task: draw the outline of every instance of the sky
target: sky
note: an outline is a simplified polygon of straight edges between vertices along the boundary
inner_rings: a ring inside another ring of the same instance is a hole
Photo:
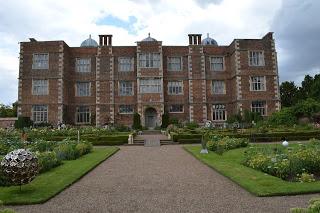
[[[97,41],[99,34],[113,34],[113,46],[121,45],[134,46],[135,42],[141,40],[151,33],[151,37],[163,41],[163,45],[188,45],[188,33],[202,33],[204,38],[208,32],[220,45],[229,45],[235,38],[260,38],[269,32],[274,32],[278,61],[280,81],[295,81],[298,85],[306,74],[314,75],[320,73],[320,12],[320,1],[316,0],[195,0],[112,0],[9,0],[0,0],[0,103],[9,104],[17,100],[19,61],[19,42],[34,38],[38,40],[63,40],[70,46],[80,46],[81,42],[91,35]]]

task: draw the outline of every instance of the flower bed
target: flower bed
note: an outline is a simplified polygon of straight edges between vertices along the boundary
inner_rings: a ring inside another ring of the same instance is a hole
[[[309,144],[303,145],[305,144],[300,144],[297,146],[287,148],[283,147],[272,148],[260,147],[250,147],[245,153],[244,165],[249,167],[269,174],[280,178],[284,180],[306,182],[312,182],[320,178],[320,140],[315,139],[311,139]]]
[[[221,137],[213,136],[215,137],[210,137],[209,141],[207,143],[207,148],[212,151],[217,152],[215,153],[221,154],[224,152],[229,150],[247,146],[249,142],[249,140],[244,138],[235,138],[225,137]]]

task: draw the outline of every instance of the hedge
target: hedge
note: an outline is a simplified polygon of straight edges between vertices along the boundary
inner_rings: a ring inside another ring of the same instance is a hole
[[[80,139],[83,140],[90,142],[94,145],[120,145],[127,144],[128,142],[128,135],[84,135],[80,135]],[[49,137],[41,137],[41,139],[48,141],[61,141],[66,138],[70,138],[72,140],[77,140],[77,137],[75,136],[71,137],[65,136],[51,136]]]
[[[183,138],[181,139],[182,138],[178,139],[178,143],[181,144],[188,144],[201,143],[201,137],[199,140],[198,138],[188,139],[185,138],[184,140]]]
[[[306,131],[302,132],[300,131],[298,132],[284,132],[262,133],[257,133],[253,134],[245,133],[232,133],[228,132],[224,133],[216,133],[216,135],[226,136],[238,138],[247,138],[252,142],[269,142],[280,141],[284,138],[289,141],[298,140],[308,140],[312,138],[315,138],[320,139],[320,131]],[[175,133],[171,133],[172,139],[175,142],[184,143],[188,143],[191,141],[190,139],[198,140],[200,143],[202,135],[200,134],[193,134],[187,133],[181,134]]]

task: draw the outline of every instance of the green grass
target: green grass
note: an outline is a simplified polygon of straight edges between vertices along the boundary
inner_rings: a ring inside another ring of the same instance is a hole
[[[233,181],[251,193],[257,196],[265,196],[288,195],[304,194],[311,193],[315,193],[320,192],[320,181],[309,183],[291,182],[285,181],[281,179],[247,167],[241,164],[243,159],[244,151],[248,148],[235,149],[224,153],[222,156],[215,153],[209,151],[209,154],[200,154],[201,146],[184,146],[185,150],[207,165]],[[258,145],[261,146],[273,146],[271,145]]]
[[[120,149],[116,147],[108,147],[106,148],[94,148],[92,152],[79,158],[76,160],[68,161],[64,161],[63,165],[59,166],[40,175],[30,183],[22,186],[22,191],[20,192],[19,186],[4,187],[0,187],[0,199],[7,205],[27,204],[31,204],[42,203],[48,200],[78,180],[93,169],[102,162],[109,157],[115,153]]]

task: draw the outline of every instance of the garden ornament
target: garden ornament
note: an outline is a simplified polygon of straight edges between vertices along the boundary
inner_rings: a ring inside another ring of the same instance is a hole
[[[33,153],[28,150],[22,149],[18,149],[9,153],[5,156],[4,157],[0,164],[4,175],[15,185],[20,185],[20,191],[21,189],[21,185],[26,184],[30,182],[35,178],[39,171],[38,163],[38,159]]]
[[[208,154],[208,149],[207,151],[206,142],[207,144],[206,139],[205,141],[202,135],[201,142],[202,148],[200,152],[200,154]]]
[[[289,145],[288,141],[284,140],[282,143],[283,146],[286,147]]]

